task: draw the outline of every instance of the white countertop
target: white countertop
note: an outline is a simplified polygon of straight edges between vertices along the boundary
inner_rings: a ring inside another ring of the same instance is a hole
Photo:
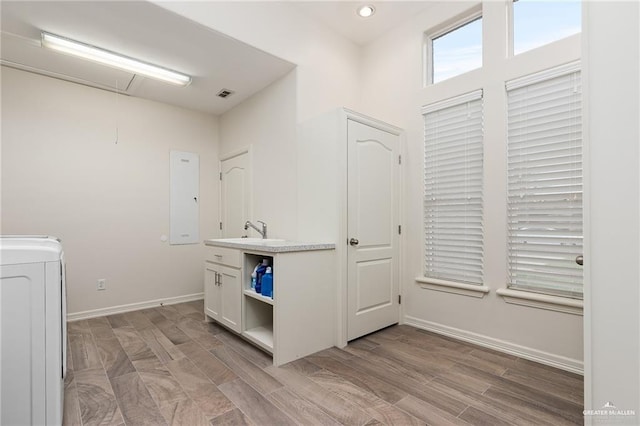
[[[218,247],[222,247],[273,253],[288,252],[323,250],[331,250],[335,249],[335,243],[300,242],[278,239],[239,238],[229,238],[227,239],[209,239],[204,241],[205,245]]]

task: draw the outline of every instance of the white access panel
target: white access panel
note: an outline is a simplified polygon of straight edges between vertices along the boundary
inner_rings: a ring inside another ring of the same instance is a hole
[[[199,244],[199,154],[176,151],[170,151],[170,244]]]

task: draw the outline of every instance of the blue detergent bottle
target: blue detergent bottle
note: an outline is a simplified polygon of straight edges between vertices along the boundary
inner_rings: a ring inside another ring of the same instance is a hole
[[[273,276],[271,267],[267,267],[265,273],[262,277],[262,282],[261,293],[263,296],[273,298]]]
[[[257,267],[256,274],[257,274],[256,281],[255,292],[261,294],[262,284],[262,278],[268,266],[268,261],[267,259],[263,259],[262,264]]]

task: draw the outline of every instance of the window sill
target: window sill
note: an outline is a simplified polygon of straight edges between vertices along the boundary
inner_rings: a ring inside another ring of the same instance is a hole
[[[583,301],[561,297],[528,292],[524,291],[502,288],[495,291],[497,294],[503,297],[506,303],[507,303],[566,313],[583,316]]]
[[[419,284],[421,288],[426,289],[467,296],[478,298],[482,298],[491,290],[485,286],[465,284],[423,277],[416,277],[415,281]]]

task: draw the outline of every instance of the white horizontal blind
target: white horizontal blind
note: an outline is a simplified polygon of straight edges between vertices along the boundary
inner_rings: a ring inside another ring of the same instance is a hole
[[[582,196],[582,116],[580,65],[572,64],[568,66],[507,84],[508,106],[508,254],[509,284],[511,288],[577,298],[582,298],[583,269],[574,261],[583,251]]]
[[[425,247],[425,277],[456,282],[481,285],[483,281],[483,114],[482,91],[477,91],[466,95],[428,106],[423,109],[425,124],[425,187],[424,210]]]

